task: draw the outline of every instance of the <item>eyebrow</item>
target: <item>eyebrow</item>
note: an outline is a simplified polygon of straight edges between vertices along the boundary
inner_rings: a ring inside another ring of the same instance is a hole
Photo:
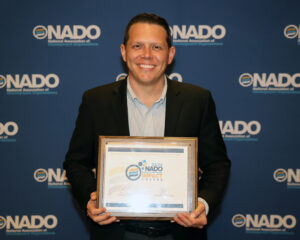
[[[150,42],[138,41],[134,41],[130,44],[138,44],[136,43],[141,44],[158,44],[162,45],[165,43],[161,42]]]

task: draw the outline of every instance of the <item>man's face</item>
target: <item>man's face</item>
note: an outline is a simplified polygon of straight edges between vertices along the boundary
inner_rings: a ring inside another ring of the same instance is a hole
[[[164,73],[166,69],[167,65],[171,63],[174,57],[175,53],[175,48],[173,47],[169,48],[166,40],[167,34],[163,27],[155,24],[143,23],[136,23],[131,26],[129,30],[129,38],[126,45],[127,46],[121,45],[121,52],[123,60],[126,62],[129,70],[130,81],[134,81],[137,83],[145,85],[151,85],[164,80]]]

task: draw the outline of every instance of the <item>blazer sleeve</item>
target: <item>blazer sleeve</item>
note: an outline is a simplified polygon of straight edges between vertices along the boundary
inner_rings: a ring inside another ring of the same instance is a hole
[[[95,166],[94,157],[95,148],[95,144],[94,131],[93,130],[94,126],[91,109],[89,107],[87,94],[85,93],[82,98],[82,102],[79,108],[79,111],[75,127],[65,159],[63,166],[66,171],[66,175],[72,187],[72,193],[82,209],[86,209],[87,202],[89,201],[91,192],[96,191],[96,181],[95,176],[92,170]]]
[[[225,145],[222,138],[216,113],[215,104],[211,95],[209,91],[207,91],[206,98],[201,100],[204,101],[204,107],[202,111],[202,118],[200,124],[200,131],[198,139],[199,143],[198,147],[199,161],[199,166],[203,172],[198,187],[198,195],[207,201],[209,207],[211,211],[218,205],[219,205],[224,195],[229,178],[230,171],[230,167],[231,163],[227,156],[226,149]]]

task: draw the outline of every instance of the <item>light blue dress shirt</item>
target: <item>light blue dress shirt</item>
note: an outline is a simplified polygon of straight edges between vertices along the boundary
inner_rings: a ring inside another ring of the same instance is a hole
[[[128,114],[129,124],[130,136],[149,136],[162,137],[164,136],[165,120],[166,102],[167,82],[165,76],[165,84],[161,95],[159,99],[153,103],[151,107],[149,108],[138,99],[130,86],[129,79],[127,79],[127,98]]]

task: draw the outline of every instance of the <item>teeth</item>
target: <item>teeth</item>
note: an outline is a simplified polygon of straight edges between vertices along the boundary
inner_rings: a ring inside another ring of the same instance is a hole
[[[154,68],[154,65],[149,65],[141,64],[140,66],[144,68],[149,68],[147,69]]]

